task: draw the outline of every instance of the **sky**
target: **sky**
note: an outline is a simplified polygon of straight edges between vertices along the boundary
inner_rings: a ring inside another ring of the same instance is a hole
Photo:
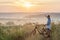
[[[0,12],[60,12],[60,0],[0,0]]]

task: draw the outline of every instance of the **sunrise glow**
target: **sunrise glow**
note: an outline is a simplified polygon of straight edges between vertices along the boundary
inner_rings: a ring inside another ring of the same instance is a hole
[[[29,8],[32,6],[34,6],[29,2],[25,2],[23,5],[24,7]]]
[[[34,4],[32,4],[32,2],[27,1],[23,0],[19,0],[14,3],[15,4],[17,5],[15,6],[21,6],[25,8],[30,8],[34,6]]]
[[[60,0],[0,0],[0,12],[22,12],[20,11],[25,12],[60,12]]]

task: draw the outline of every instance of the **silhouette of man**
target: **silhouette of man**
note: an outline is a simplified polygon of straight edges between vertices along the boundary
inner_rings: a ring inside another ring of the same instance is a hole
[[[47,29],[51,29],[51,19],[49,14],[47,17],[48,20],[47,21],[46,27]]]

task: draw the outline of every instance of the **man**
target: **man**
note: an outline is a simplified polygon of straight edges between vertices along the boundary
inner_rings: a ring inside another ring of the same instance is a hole
[[[51,28],[51,19],[49,14],[47,17],[48,20],[47,21],[46,28],[50,30]]]
[[[42,28],[42,32],[41,33],[45,38],[50,39],[51,27],[51,19],[49,14],[47,17],[47,24],[43,26],[45,26],[46,27]]]
[[[47,21],[45,33],[44,33],[46,38],[48,39],[46,40],[49,40],[51,36],[50,34],[51,32],[51,19],[49,14],[47,17]]]

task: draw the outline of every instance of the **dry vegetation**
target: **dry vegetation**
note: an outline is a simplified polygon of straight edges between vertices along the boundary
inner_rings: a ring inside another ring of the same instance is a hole
[[[0,22],[0,40],[43,40],[42,34],[41,36],[37,31],[36,34],[32,35],[31,36],[31,32],[34,28],[36,26],[32,23],[27,23],[23,25],[14,25],[10,23],[8,23],[8,24],[4,26],[3,24],[2,26]],[[51,36],[52,40],[60,40],[60,23],[58,24],[51,23],[53,24],[51,24],[52,26],[51,30],[52,30]],[[39,29],[40,31],[43,26],[43,24],[41,24],[39,25]]]

